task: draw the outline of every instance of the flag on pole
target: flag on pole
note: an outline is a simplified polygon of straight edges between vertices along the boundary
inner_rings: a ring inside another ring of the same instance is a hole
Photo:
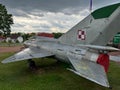
[[[90,13],[92,10],[92,0],[90,0]]]

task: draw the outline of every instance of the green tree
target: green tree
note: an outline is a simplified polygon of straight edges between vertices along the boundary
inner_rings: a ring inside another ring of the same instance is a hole
[[[13,23],[13,21],[12,14],[8,14],[6,7],[4,5],[0,4],[0,30],[2,30],[4,35],[6,36],[10,34],[11,32],[11,26]]]
[[[63,35],[64,34],[59,32],[57,33],[53,33],[54,37],[54,38],[58,39],[59,37]]]

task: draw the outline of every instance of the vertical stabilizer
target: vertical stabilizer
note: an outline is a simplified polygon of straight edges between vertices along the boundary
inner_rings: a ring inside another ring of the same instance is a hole
[[[70,44],[85,44],[102,45],[106,45],[109,40],[118,32],[120,31],[120,3],[112,5],[111,5],[98,9],[93,12],[88,16],[72,28],[69,31],[59,38],[59,40],[61,43]]]

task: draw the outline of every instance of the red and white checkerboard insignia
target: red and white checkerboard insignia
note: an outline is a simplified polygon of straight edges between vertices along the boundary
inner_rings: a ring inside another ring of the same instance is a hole
[[[85,40],[86,39],[86,35],[85,31],[81,30],[78,30],[78,40]]]

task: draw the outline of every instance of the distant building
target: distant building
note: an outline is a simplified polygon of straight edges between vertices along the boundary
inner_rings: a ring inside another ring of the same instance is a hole
[[[0,37],[0,42],[1,42],[5,41],[5,37],[1,36]]]
[[[45,37],[54,38],[54,35],[51,33],[37,33],[37,36],[41,36]]]
[[[10,37],[12,42],[15,43],[16,42],[18,37],[20,36],[16,34],[12,34]]]
[[[23,38],[19,36],[21,35],[16,34],[11,34],[10,36],[6,38],[6,42],[10,42],[15,43],[18,41],[19,42],[18,38],[22,38],[23,39]],[[22,41],[23,41],[24,40],[22,40]]]

